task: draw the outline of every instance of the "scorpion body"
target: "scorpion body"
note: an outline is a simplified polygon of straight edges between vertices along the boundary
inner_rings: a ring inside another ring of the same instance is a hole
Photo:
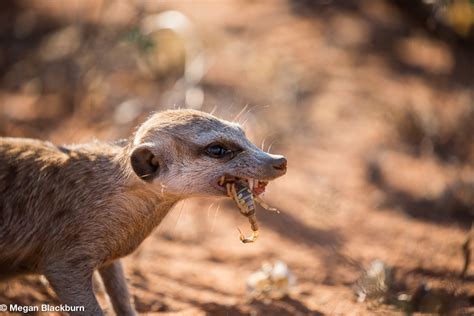
[[[252,231],[252,235],[249,237],[245,237],[241,230],[239,228],[240,236],[240,240],[244,243],[249,243],[253,242],[258,238],[258,234],[259,230],[257,219],[255,213],[256,207],[255,202],[257,202],[264,208],[271,211],[277,211],[276,209],[272,208],[262,201],[258,195],[253,192],[249,186],[247,180],[239,179],[234,182],[228,183],[226,185],[228,195],[234,200],[237,205],[239,209],[241,214],[247,217],[251,226]]]

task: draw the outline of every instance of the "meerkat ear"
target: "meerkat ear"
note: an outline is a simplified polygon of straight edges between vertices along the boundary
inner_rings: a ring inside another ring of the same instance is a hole
[[[143,145],[134,149],[131,154],[130,159],[131,165],[135,173],[143,180],[148,182],[152,180],[159,174],[160,166],[159,160],[157,156],[153,153],[147,145]]]

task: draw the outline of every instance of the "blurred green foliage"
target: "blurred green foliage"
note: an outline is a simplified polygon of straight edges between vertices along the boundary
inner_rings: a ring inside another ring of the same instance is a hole
[[[153,52],[156,48],[156,43],[152,38],[152,37],[148,35],[143,33],[140,27],[136,26],[131,28],[125,33],[124,38],[125,41],[135,46],[139,49],[140,52],[149,53]]]

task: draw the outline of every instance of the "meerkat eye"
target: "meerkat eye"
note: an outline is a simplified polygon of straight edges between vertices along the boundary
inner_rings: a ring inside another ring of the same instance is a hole
[[[232,151],[222,145],[218,144],[210,144],[206,149],[206,154],[213,158],[222,158],[226,156],[232,152]]]

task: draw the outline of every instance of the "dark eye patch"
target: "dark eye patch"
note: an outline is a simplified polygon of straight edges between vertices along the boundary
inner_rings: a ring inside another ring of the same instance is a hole
[[[207,147],[206,150],[207,155],[213,158],[223,158],[232,153],[232,151],[226,147],[220,144],[212,144]]]
[[[231,142],[215,142],[210,144],[205,147],[204,152],[207,156],[218,159],[231,159],[237,155],[238,153],[242,151],[241,147]]]
[[[181,156],[191,155],[197,159],[203,156],[210,156],[209,152],[213,153],[218,153],[218,148],[211,148],[211,146],[218,145],[222,146],[226,152],[226,154],[222,159],[231,159],[241,152],[243,151],[242,147],[231,141],[227,140],[220,140],[212,142],[206,145],[200,144],[195,143],[190,140],[187,140],[183,138],[179,138],[175,137],[176,146],[177,154]]]

